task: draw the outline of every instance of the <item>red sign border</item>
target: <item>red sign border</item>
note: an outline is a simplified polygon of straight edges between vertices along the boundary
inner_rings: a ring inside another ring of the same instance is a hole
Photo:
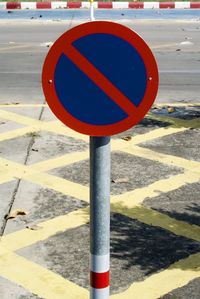
[[[42,84],[45,97],[50,108],[57,118],[67,126],[76,131],[91,136],[110,136],[127,130],[141,121],[144,117],[151,107],[157,95],[159,78],[158,75],[158,70],[156,61],[149,47],[139,35],[130,29],[120,24],[106,21],[95,21],[82,24],[75,27],[66,32],[58,38],[49,51],[44,62],[42,73]],[[147,84],[145,94],[142,101],[137,108],[137,115],[127,117],[126,119],[111,125],[93,125],[82,122],[71,115],[62,105],[57,96],[54,81],[54,74],[58,60],[64,49],[78,39],[89,34],[94,34],[96,33],[105,33],[114,35],[123,39],[131,44],[139,53],[145,65],[147,73]]]

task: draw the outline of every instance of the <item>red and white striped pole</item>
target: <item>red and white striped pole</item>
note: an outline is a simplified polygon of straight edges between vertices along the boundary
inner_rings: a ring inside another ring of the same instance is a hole
[[[109,299],[109,281],[110,259],[110,137],[90,137],[90,288],[90,299]]]
[[[109,281],[110,271],[110,267],[109,254],[101,255],[95,255],[91,254],[91,275],[90,279],[91,289],[91,298],[100,299],[107,299],[109,296],[109,285],[110,285]]]
[[[91,285],[91,298],[100,299],[107,299],[109,296],[109,270],[110,266],[109,258],[109,254],[103,255],[92,255],[91,253],[91,275],[90,279]]]

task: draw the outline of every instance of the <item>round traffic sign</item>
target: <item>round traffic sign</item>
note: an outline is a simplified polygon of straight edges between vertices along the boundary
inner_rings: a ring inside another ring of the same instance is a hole
[[[130,128],[139,122],[146,114],[154,102],[158,88],[158,71],[155,59],[149,47],[140,36],[130,29],[122,25],[116,23],[104,21],[96,21],[83,24],[75,27],[64,33],[52,46],[44,62],[42,77],[42,83],[45,96],[48,104],[55,115],[59,119],[66,125],[78,132],[92,136],[107,136],[119,133]]]

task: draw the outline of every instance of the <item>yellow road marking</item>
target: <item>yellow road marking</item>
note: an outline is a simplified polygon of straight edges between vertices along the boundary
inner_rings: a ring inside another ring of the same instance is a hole
[[[88,142],[89,138],[88,136],[78,133],[63,125],[58,121],[42,121],[28,117],[20,115],[19,114],[3,110],[0,110],[0,117],[4,119],[10,120],[21,124],[30,126],[32,125],[36,126],[37,131],[39,126],[41,131],[42,130],[53,132],[59,134],[66,135],[64,136],[70,137]]]
[[[164,128],[161,128],[153,130],[144,134],[141,134],[134,137],[129,141],[130,145],[136,145],[140,143],[145,142],[156,139],[162,137],[163,137],[174,134],[181,132],[183,132],[187,130],[187,128],[179,128],[168,127]]]
[[[68,127],[61,124],[61,123],[57,121],[53,121],[51,122],[44,122],[42,127],[44,131],[45,130],[56,133],[56,134],[60,134],[65,135],[68,137],[74,138],[75,139],[79,139],[84,141],[87,142],[89,141],[89,137],[87,135],[81,134],[77,132],[74,131]]]
[[[89,158],[89,150],[81,152],[76,152],[68,153],[62,156],[37,163],[34,164],[34,169],[38,169],[37,170],[42,172],[47,171],[60,167],[72,164]]]
[[[112,207],[112,211],[122,214],[126,216],[137,220],[141,222],[150,226],[160,227],[177,235],[180,236],[200,242],[200,227],[196,225],[192,225],[187,223],[187,222],[177,220],[157,211],[143,206],[137,206],[131,209],[124,208],[124,207],[119,204],[113,204]]]
[[[173,264],[167,269],[159,273],[152,275],[143,281],[141,282],[136,282],[131,285],[125,292],[111,296],[112,299],[128,299],[132,298],[137,299],[156,299],[170,292],[175,289],[182,287],[187,284],[192,280],[196,278],[200,277],[200,254],[194,254],[185,259],[183,259]]]
[[[0,162],[2,174],[8,173],[8,178],[14,177],[23,178],[36,183],[40,185],[44,186],[74,197],[84,200],[88,202],[88,196],[89,192],[88,187],[60,178],[56,176],[45,173],[40,172],[50,170],[56,167],[67,165],[81,160],[87,158],[88,152],[82,152],[72,153],[68,155],[60,157],[35,164],[31,166],[27,166],[12,162],[6,159],[1,158]],[[140,188],[133,190],[121,195],[113,196],[112,198],[112,202],[122,202],[130,207],[137,204],[142,202],[145,198],[145,194],[148,194],[148,197],[153,197],[157,196],[159,191],[164,192],[168,192],[175,189],[180,187],[187,183],[192,183],[198,181],[200,176],[199,173],[184,172],[186,173],[176,175],[169,178],[157,181],[153,183],[148,186]],[[179,166],[191,168],[190,165],[192,161],[188,163],[188,160],[181,159],[181,163]],[[176,164],[171,157],[167,162],[174,165],[178,165]],[[200,164],[197,162],[193,162],[195,167]],[[142,149],[141,149],[139,154],[143,154]],[[158,160],[157,159],[157,155],[155,155],[154,159]],[[198,166],[195,171],[199,171]],[[151,158],[148,154],[147,159]],[[163,159],[159,162],[163,163]],[[130,154],[133,154],[132,150]],[[186,161],[187,165],[184,164]],[[132,199],[135,197],[136,199]]]
[[[115,139],[111,140],[111,145],[112,151],[115,150],[119,150],[123,151],[124,148],[131,147],[131,146],[140,144],[140,143],[152,140],[162,137],[170,135],[188,130],[187,128],[181,128],[168,127],[164,128],[161,128],[155,129],[146,133],[141,134],[131,137],[133,138],[129,141],[126,141],[122,139]]]
[[[78,153],[73,153],[64,161],[62,157],[55,160],[55,163],[50,164],[49,160],[44,162],[29,166],[23,165],[6,159],[0,158],[0,175],[4,175],[4,179],[2,176],[2,182],[6,182],[11,180],[14,178],[22,178],[32,182],[46,187],[57,191],[70,196],[83,200],[87,202],[89,201],[89,188],[80,184],[46,173],[41,172],[42,169],[49,170],[56,167],[66,164],[67,165],[74,162],[69,160],[73,157],[75,162],[80,160],[86,158],[88,154],[87,152],[76,152]],[[1,183],[1,176],[0,181]]]
[[[28,133],[35,132],[36,132],[40,130],[40,127],[34,126],[27,126],[29,127],[25,127],[10,131],[6,132],[0,134],[0,141],[3,141],[11,139],[22,136]]]
[[[59,134],[67,135],[69,137],[82,140],[86,142],[90,141],[89,140],[88,136],[81,134],[78,133],[65,126],[64,126],[58,121],[51,121],[47,122],[41,121],[27,117],[11,112],[6,111],[4,110],[0,110],[0,117],[26,125],[35,125],[37,130],[38,130],[37,126],[40,126],[40,129],[52,132]],[[175,128],[169,127],[167,128],[161,128],[154,130],[150,132],[135,136],[131,142],[130,140],[130,144],[138,144],[142,142],[173,134],[184,131],[187,129],[185,128]],[[113,149],[117,148],[118,146],[122,147],[126,145],[127,142],[123,140],[114,140],[112,141],[113,145],[112,144]]]
[[[166,193],[177,189],[187,184],[195,183],[200,181],[200,174],[189,172],[191,171],[186,171],[186,172],[176,175],[174,175],[169,178],[157,181],[145,187],[135,189],[131,191],[126,192],[122,194],[114,196],[111,197],[111,202],[114,204],[118,204],[118,203],[124,207],[128,208],[132,208],[137,205],[140,205],[148,196],[148,198],[152,198],[157,197],[161,192]]]
[[[12,107],[17,108],[33,108],[48,107],[48,105],[46,104],[23,104],[15,103],[17,104],[11,103],[12,104],[8,103],[6,104],[0,104],[0,108],[11,108],[9,107],[14,108]]]
[[[182,168],[193,171],[196,168],[200,167],[200,162],[192,161],[194,160],[189,160],[176,156],[169,155],[167,154],[163,154],[159,152],[154,151],[147,148],[143,148],[142,146],[132,146],[132,148],[130,144],[130,147],[124,148],[123,147],[123,152],[125,152],[129,154],[135,155],[138,157],[144,158],[152,160],[165,164]]]
[[[62,299],[66,298],[73,299],[84,299],[89,298],[88,291],[72,283],[58,275],[32,262],[31,262],[20,256],[11,252],[7,251],[1,247],[0,252],[0,263],[2,276],[18,284],[32,292],[47,299],[56,299],[54,298]],[[113,299],[128,299],[132,298],[139,299],[156,299],[164,295],[177,288],[185,285],[194,279],[200,277],[200,254],[194,254],[173,264],[167,269],[161,272],[152,275],[141,282],[135,282],[125,291],[119,294],[113,295],[110,297]]]
[[[130,151],[130,154],[141,156],[148,159],[156,160],[159,154],[158,161],[162,163],[176,166],[191,170],[181,174],[154,183],[146,187],[128,192],[118,196],[112,197],[112,206],[113,210],[147,224],[163,228],[176,234],[198,241],[200,241],[200,227],[173,219],[168,216],[147,208],[140,206],[134,206],[141,203],[147,196],[152,198],[158,195],[158,191],[165,192],[171,191],[187,183],[192,183],[198,181],[200,170],[200,163],[173,156],[158,153],[135,146],[138,143],[187,130],[183,128],[178,129],[169,127],[155,130],[135,137],[129,142],[122,140],[113,140],[113,149],[121,150],[125,152]],[[0,164],[2,165],[0,179],[1,183],[11,180],[15,177],[23,178],[71,196],[88,202],[89,194],[89,188],[45,173],[39,173],[61,166],[66,161],[65,166],[89,157],[86,151],[79,153],[73,153],[29,166],[22,165],[4,159],[0,159]],[[45,239],[60,231],[83,225],[88,221],[88,213],[86,209],[81,209],[66,215],[57,217],[42,223],[42,229],[37,231],[24,230],[10,234],[2,238],[1,244],[12,250],[16,250]],[[24,265],[23,272],[18,279],[15,268],[19,260],[16,255],[3,251],[4,258],[0,260],[0,266],[3,259],[3,270],[6,277],[20,284],[24,287],[42,296],[42,292],[46,292],[45,298],[64,298],[65,292],[59,297],[54,289],[48,290],[43,285],[43,276],[50,275],[47,282],[51,283],[51,278],[60,284],[60,277],[53,273],[20,257],[20,270],[21,264]],[[68,136],[77,139],[88,141],[88,137],[77,133],[62,125],[58,121],[44,122],[19,115],[15,113],[0,110],[0,117],[33,127],[19,129],[9,133],[0,135],[1,140],[13,138],[18,136],[17,132],[22,135],[33,131],[44,130]],[[70,283],[66,286],[66,280],[61,281],[61,290],[67,289],[69,294],[74,287],[73,297],[66,296],[68,298],[78,298],[77,296],[81,291],[81,298],[87,298],[87,291],[75,285]],[[31,278],[27,279],[26,271],[30,272],[36,265],[37,271],[33,269],[33,273],[41,273],[41,276],[37,280],[36,284],[31,282]],[[187,283],[189,278],[194,279],[193,271],[183,275],[182,271],[180,276],[182,285]],[[150,297],[147,291],[148,298],[156,299],[155,294],[158,279],[165,280],[164,276],[162,271],[157,277],[154,289],[150,294],[155,297]],[[132,287],[125,292],[119,295],[113,295],[121,298],[132,298]],[[171,289],[177,288],[175,278],[170,273],[169,285]],[[138,299],[142,299],[140,292],[144,293],[139,285],[138,290]],[[10,264],[15,257],[16,262],[10,270]],[[162,288],[161,295],[168,292]],[[144,280],[142,288],[148,284]],[[132,200],[133,196],[137,196],[137,200]],[[6,254],[9,259],[4,259]],[[143,194],[139,198],[139,192]],[[134,283],[134,289],[138,283]]]
[[[25,179],[37,184],[54,190],[78,199],[82,200],[86,202],[89,202],[89,188],[85,186],[64,179],[59,177],[44,173],[37,173],[33,174],[24,176]]]
[[[177,43],[169,43],[167,44],[163,44],[151,46],[151,49],[158,49],[162,48],[171,47],[177,46]]]
[[[14,282],[28,290],[33,293],[43,298],[48,299],[62,299],[66,298],[71,299],[88,299],[89,295],[87,290],[73,283],[59,275],[53,272],[18,255],[14,253],[10,252],[5,252],[5,250],[0,249],[0,263],[1,275],[6,278]]]
[[[42,122],[36,119],[33,119],[29,117],[23,116],[16,113],[11,112],[3,110],[0,110],[0,116],[1,118],[16,122],[24,125],[40,125],[41,123]]]
[[[15,179],[11,174],[0,174],[0,184],[8,183],[9,182]]]
[[[10,250],[14,251],[19,249],[30,245],[42,240],[44,240],[60,231],[64,231],[71,228],[77,227],[84,224],[88,222],[88,209],[80,209],[65,215],[56,217],[52,219],[38,224],[42,228],[36,231],[32,231],[27,229],[12,233],[2,237],[1,244]],[[179,236],[183,236],[190,239],[200,242],[200,227],[198,226],[189,224],[183,221],[180,221],[158,212],[149,208],[141,206],[137,206],[133,208],[129,209],[125,208],[123,205],[114,203],[116,204],[111,204],[111,210],[115,212],[137,220],[148,225],[160,227],[175,234]]]
[[[37,170],[34,170],[34,168],[23,165],[6,159],[0,158],[0,163],[1,169],[0,171],[1,173],[5,173],[11,176],[12,175],[13,177],[22,178],[28,175],[34,174],[33,173]]]
[[[8,47],[6,47],[0,48],[0,52],[6,51],[6,54],[8,50],[18,49],[23,48],[27,48],[31,46],[30,44],[25,44],[27,45],[12,45]]]
[[[14,173],[13,175],[17,177],[21,177],[32,182],[63,193],[64,194],[80,199],[84,201],[89,202],[89,188],[73,182],[45,173],[39,173],[33,168],[35,167],[30,168],[25,166],[23,167],[16,163],[12,162],[7,164],[6,168]],[[162,180],[143,188],[131,191],[129,194],[122,195],[113,197],[111,202],[115,204],[113,208],[120,207],[120,212],[123,214],[128,212],[123,210],[127,205],[130,207],[142,202],[145,198],[145,193],[146,193],[146,196],[153,197],[157,196],[158,194],[155,189],[155,186],[163,192],[167,192],[171,190],[188,182],[192,183],[199,180],[199,174],[186,172],[187,173],[176,176],[173,184],[173,178],[168,179],[168,185]],[[138,199],[129,203],[130,197],[135,195],[139,195]],[[163,220],[162,219],[161,214],[159,214],[159,221]],[[145,223],[145,219],[137,219]],[[3,164],[5,164],[7,160],[0,159],[3,160]],[[162,226],[162,224],[157,223],[157,226]],[[138,211],[142,211],[140,206]],[[131,214],[134,210],[130,210]],[[168,221],[172,218],[168,217]],[[10,172],[7,172],[8,177]],[[144,191],[149,191],[148,194]],[[164,228],[169,229],[169,226]],[[139,193],[144,195],[140,196]],[[2,172],[4,170],[2,166]],[[171,186],[169,183],[171,180]],[[148,214],[150,211],[148,208]],[[163,217],[166,218],[165,214]]]
[[[89,213],[87,208],[83,208],[85,209],[80,209],[54,218],[40,223],[37,225],[42,229],[34,230],[25,229],[12,233],[8,234],[4,236],[0,239],[0,245],[8,249],[8,250],[15,251],[25,247],[29,246],[38,242],[46,239],[59,232],[63,232],[67,230],[75,228],[88,223],[89,219]]]
[[[37,129],[38,125],[42,131],[43,130],[65,135],[68,137],[72,137],[72,138],[84,140],[84,141],[88,141],[89,137],[85,135],[78,133],[63,125],[58,120],[48,121],[42,121],[28,117],[20,115],[19,114],[3,110],[0,110],[0,117],[4,119],[10,120],[18,123],[31,126],[31,125],[35,125]]]

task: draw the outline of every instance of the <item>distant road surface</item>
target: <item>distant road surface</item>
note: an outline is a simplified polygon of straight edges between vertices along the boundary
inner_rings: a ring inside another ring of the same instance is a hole
[[[150,46],[157,60],[160,77],[160,83],[159,92],[157,98],[157,102],[200,102],[200,10],[183,10],[181,11],[169,10],[99,10],[95,12],[96,20],[112,20],[123,24],[131,28],[142,36]],[[0,103],[9,103],[13,102],[22,103],[42,103],[44,99],[43,93],[41,87],[41,71],[44,59],[48,51],[48,44],[53,42],[64,32],[70,28],[82,22],[89,21],[89,10],[81,10],[38,11],[0,11],[0,24],[1,28],[0,41]]]

